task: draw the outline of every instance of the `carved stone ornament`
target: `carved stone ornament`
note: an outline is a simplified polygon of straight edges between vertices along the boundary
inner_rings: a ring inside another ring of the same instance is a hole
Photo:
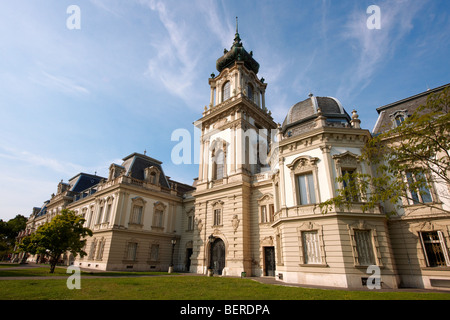
[[[240,220],[239,220],[237,215],[234,215],[232,221],[232,227],[233,225],[234,232],[236,232],[239,226]]]
[[[203,226],[202,219],[198,219],[197,224],[197,228],[199,232],[199,234],[202,230]]]
[[[294,174],[310,171],[313,171],[318,166],[316,165],[319,158],[317,158],[306,156],[300,156],[295,159],[292,163],[287,165],[288,168],[292,170]]]
[[[272,246],[274,245],[273,241],[273,237],[271,236],[270,236],[263,238],[260,242],[261,246]]]
[[[348,151],[347,152],[337,155],[333,155],[333,159],[335,159],[336,163],[337,164],[344,167],[346,166],[350,166],[355,167],[359,164],[358,156]]]

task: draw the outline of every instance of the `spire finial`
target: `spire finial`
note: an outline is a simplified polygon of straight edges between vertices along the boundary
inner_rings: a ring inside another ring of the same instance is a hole
[[[238,31],[238,18],[236,15],[236,32],[234,41],[234,45],[242,46],[241,45],[241,41]]]

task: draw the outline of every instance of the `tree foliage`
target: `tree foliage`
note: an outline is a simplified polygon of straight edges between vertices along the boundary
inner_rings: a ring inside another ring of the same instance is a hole
[[[72,211],[65,209],[49,222],[39,227],[35,232],[28,236],[23,238],[22,242],[19,245],[19,250],[27,253],[34,254],[47,255],[50,259],[50,273],[53,273],[56,265],[62,254],[66,252],[72,253],[75,257],[78,253],[82,257],[87,254],[83,250],[86,243],[85,236],[92,236],[92,231],[83,226],[85,219],[77,215]]]
[[[349,207],[354,203],[356,198],[361,202],[362,210],[367,211],[375,208],[384,203],[391,203],[394,210],[385,213],[392,214],[400,207],[418,203],[443,212],[450,212],[444,209],[434,197],[432,190],[438,195],[440,200],[450,200],[449,194],[450,178],[450,141],[449,137],[450,129],[450,117],[449,113],[450,105],[449,86],[445,90],[429,95],[426,104],[419,106],[412,115],[408,117],[399,125],[371,138],[363,149],[359,160],[368,164],[373,171],[369,173],[356,172],[351,175],[337,178],[338,182],[347,186],[338,190],[338,194],[333,198],[321,203],[320,208],[324,214],[336,207]],[[433,188],[433,186],[441,186],[441,188]]]
[[[15,240],[18,234],[21,230],[25,229],[27,220],[25,216],[19,214],[14,218],[6,222],[0,219],[0,260],[7,255],[13,251]]]

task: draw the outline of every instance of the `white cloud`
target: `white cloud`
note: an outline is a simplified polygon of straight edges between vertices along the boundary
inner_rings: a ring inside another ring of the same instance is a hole
[[[37,76],[30,76],[30,80],[34,82],[49,88],[66,93],[74,94],[88,94],[90,93],[88,89],[78,84],[72,79],[66,77],[60,76],[56,76],[48,73],[44,71],[42,71],[41,75]]]
[[[150,0],[140,2],[158,14],[159,19],[163,26],[165,31],[164,33],[156,32],[152,34],[152,45],[157,53],[153,57],[149,58],[148,65],[147,76],[156,81],[161,83],[170,94],[180,97],[189,105],[198,108],[196,103],[197,99],[193,85],[199,74],[195,73],[199,59],[196,53],[198,46],[192,36],[193,32],[193,26],[188,25],[184,19],[180,17],[172,10],[170,10],[171,6],[166,6],[167,2]]]
[[[346,98],[357,90],[361,90],[370,84],[371,79],[376,73],[378,68],[389,60],[396,51],[401,42],[413,27],[413,20],[417,15],[426,1],[410,1],[401,0],[397,1],[385,1],[377,4],[381,10],[381,29],[369,29],[367,26],[367,19],[371,16],[364,10],[356,9],[349,15],[349,21],[345,27],[345,31],[342,35],[343,39],[347,45],[350,45],[357,59],[354,64],[345,75],[343,82],[338,90],[338,96]]]

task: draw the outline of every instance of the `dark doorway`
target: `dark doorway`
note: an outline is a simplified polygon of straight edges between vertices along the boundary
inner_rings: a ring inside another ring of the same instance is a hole
[[[275,254],[274,247],[264,247],[264,264],[265,268],[264,273],[265,276],[275,276]]]
[[[225,245],[223,241],[221,239],[217,238],[213,243],[211,253],[212,251],[211,259],[210,263],[211,262],[210,266],[212,267],[214,274],[222,275],[223,268],[225,267]]]
[[[191,260],[191,256],[193,252],[193,249],[191,248],[187,248],[186,251],[186,262],[185,267],[187,272],[191,271],[190,270]]]

